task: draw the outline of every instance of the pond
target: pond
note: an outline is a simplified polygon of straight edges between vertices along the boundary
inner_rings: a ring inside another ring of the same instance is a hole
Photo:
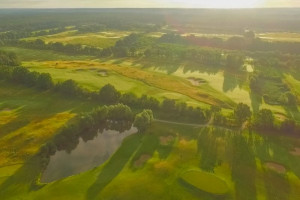
[[[137,129],[135,127],[131,127],[129,130],[122,132],[111,130],[106,130],[97,133],[96,137],[92,140],[86,141],[86,142],[81,138],[79,139],[79,143],[74,150],[69,153],[65,151],[57,151],[54,155],[50,157],[50,161],[48,165],[41,178],[41,182],[46,183],[50,182],[76,174],[93,168],[100,165],[106,161],[119,147],[122,143],[123,139],[132,134],[137,132]]]

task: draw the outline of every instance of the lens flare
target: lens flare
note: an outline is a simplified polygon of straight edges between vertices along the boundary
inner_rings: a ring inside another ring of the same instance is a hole
[[[170,5],[171,4],[182,7],[193,7],[212,8],[253,8],[262,6],[265,4],[265,0],[164,0],[163,2]]]

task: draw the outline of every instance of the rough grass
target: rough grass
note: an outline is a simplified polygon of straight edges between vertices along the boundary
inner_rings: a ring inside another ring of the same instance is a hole
[[[212,174],[198,170],[189,170],[181,175],[181,179],[185,181],[187,183],[195,187],[200,190],[210,193],[220,195],[226,194],[228,191],[229,190],[227,185],[225,181]]]
[[[0,143],[1,147],[0,156],[0,166],[8,165],[12,164],[25,162],[27,160],[39,150],[40,146],[52,137],[56,132],[62,126],[79,112],[90,108],[94,105],[88,105],[78,101],[69,99],[63,99],[56,94],[52,94],[50,91],[42,92],[35,89],[30,89],[19,86],[14,86],[0,81],[0,119]]]

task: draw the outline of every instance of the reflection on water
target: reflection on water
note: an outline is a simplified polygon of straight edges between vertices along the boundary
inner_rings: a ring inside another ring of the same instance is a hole
[[[57,151],[54,155],[50,157],[50,161],[41,179],[41,182],[50,182],[62,178],[85,171],[97,166],[103,163],[118,149],[122,142],[124,138],[138,131],[133,127],[129,130],[125,131],[121,133],[117,131],[111,130],[104,130],[103,132],[99,132],[94,139],[86,142],[81,138],[79,139],[79,143],[75,149],[70,153],[65,152],[67,151]]]

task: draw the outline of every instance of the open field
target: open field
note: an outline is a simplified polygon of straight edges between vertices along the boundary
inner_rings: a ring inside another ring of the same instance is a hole
[[[18,56],[18,58],[22,61],[43,61],[48,60],[46,61],[65,60],[88,60],[93,59],[95,58],[91,56],[87,56],[73,55],[75,56],[63,54],[59,52],[56,52],[48,50],[42,50],[28,49],[16,47],[1,47],[0,45],[0,50],[2,50],[10,52],[15,52]]]
[[[112,46],[119,40],[124,37],[129,35],[130,33],[131,32],[126,32],[116,31],[108,32],[86,33],[79,33],[75,30],[71,30],[73,31],[68,31],[52,35],[33,37],[27,38],[23,40],[29,41],[33,40],[40,39],[46,42],[46,43],[55,42],[60,42],[66,44],[78,44],[95,47],[104,48]]]
[[[259,33],[258,36],[260,38],[267,41],[272,41],[289,42],[300,42],[300,33],[284,32],[273,32],[268,33]]]

